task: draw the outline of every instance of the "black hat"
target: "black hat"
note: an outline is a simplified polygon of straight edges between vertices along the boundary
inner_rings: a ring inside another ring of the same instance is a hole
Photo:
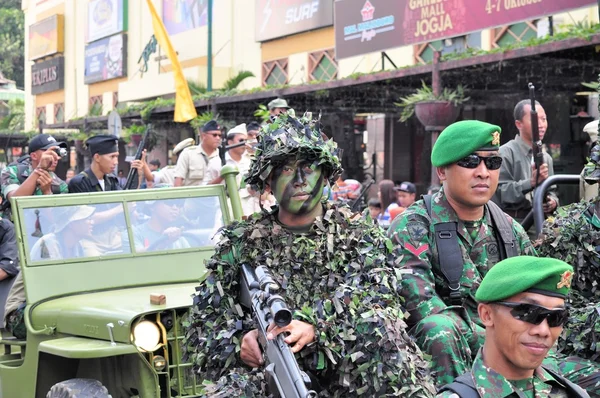
[[[92,156],[97,153],[97,154],[102,155],[111,153],[118,152],[118,137],[114,135],[99,135],[89,138],[86,142],[86,144],[89,149]]]
[[[218,125],[217,121],[213,120],[211,120],[204,125],[201,130],[203,132],[213,131],[220,130],[220,126]]]
[[[416,193],[416,185],[411,182],[402,182],[399,186],[395,187],[395,190],[409,193]]]
[[[51,147],[55,146],[60,147],[67,148],[66,143],[62,142],[58,142],[54,137],[48,134],[40,134],[37,135],[29,141],[29,153],[32,153],[38,150],[46,150]]]
[[[261,127],[259,123],[254,121],[252,121],[246,125],[246,130],[249,131],[256,131],[260,130]]]

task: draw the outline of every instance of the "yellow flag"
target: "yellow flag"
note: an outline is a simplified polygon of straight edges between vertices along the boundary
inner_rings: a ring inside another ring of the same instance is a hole
[[[186,122],[196,117],[197,114],[187,82],[183,74],[182,68],[175,51],[171,43],[169,36],[161,19],[158,15],[154,6],[151,0],[146,0],[152,17],[153,30],[155,38],[162,49],[166,51],[169,59],[172,65],[175,81],[175,103],[174,122]]]

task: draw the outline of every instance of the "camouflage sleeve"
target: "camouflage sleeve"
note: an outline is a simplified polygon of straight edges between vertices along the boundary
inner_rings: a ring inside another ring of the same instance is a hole
[[[9,193],[14,191],[19,188],[20,184],[17,175],[17,166],[6,166],[0,174],[0,182],[2,191],[2,195],[5,199]]]
[[[427,316],[445,310],[447,306],[436,292],[432,262],[434,254],[433,249],[432,234],[430,234],[430,222],[429,218],[415,210],[410,209],[395,219],[388,231],[390,237],[395,247],[396,263],[402,270],[401,294],[405,301],[405,305],[410,315],[407,322],[413,326]]]
[[[185,357],[190,359],[195,369],[206,382],[215,382],[232,370],[243,366],[238,354],[240,350],[241,340],[245,332],[254,328],[250,311],[243,310],[238,301],[239,289],[240,266],[235,260],[234,253],[236,248],[235,245],[226,248],[217,246],[216,254],[206,263],[207,273],[205,278],[197,290],[186,326],[187,330],[183,349]]]
[[[344,269],[339,270],[344,277],[332,294],[316,302],[311,308],[303,308],[295,312],[295,318],[315,325],[317,339],[315,355],[303,356],[304,361],[301,366],[329,382],[328,392],[336,392],[335,396],[342,396],[343,392],[364,396],[394,396],[402,390],[402,396],[421,397],[433,396],[435,391],[429,376],[429,365],[414,341],[408,334],[401,297],[398,293],[399,282],[402,277],[400,270],[393,268],[392,244],[379,227],[360,240],[355,250],[360,255],[351,259]],[[354,239],[349,233],[349,241]]]
[[[525,230],[523,228],[519,223],[509,216],[507,215],[508,218],[512,224],[515,237],[519,246],[520,254],[521,255],[538,256],[535,249]]]

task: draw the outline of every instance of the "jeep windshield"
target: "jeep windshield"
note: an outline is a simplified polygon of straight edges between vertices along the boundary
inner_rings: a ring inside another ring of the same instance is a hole
[[[231,220],[224,186],[208,186],[204,187],[141,190],[80,194],[54,195],[46,197],[18,197],[13,200],[21,266],[24,273],[28,302],[33,303],[50,298],[85,292],[107,290],[129,287],[198,281],[204,275],[204,261],[214,253],[214,245],[219,239],[219,229]],[[33,290],[27,286],[37,286]]]
[[[26,250],[32,263],[50,260],[82,259],[92,257],[154,252],[158,251],[210,247],[214,246],[216,233],[223,224],[223,218],[217,197],[196,197],[181,199],[163,199],[117,203],[91,204],[32,208],[23,209],[26,243]]]

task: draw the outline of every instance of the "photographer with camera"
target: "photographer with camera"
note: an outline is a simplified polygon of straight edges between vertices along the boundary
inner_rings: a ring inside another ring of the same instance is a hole
[[[0,181],[2,189],[2,197],[4,202],[2,208],[6,218],[10,218],[10,197],[15,196],[46,195],[68,193],[68,185],[53,172],[62,156],[67,156],[67,144],[58,141],[49,134],[39,134],[29,141],[29,157],[24,157],[4,168],[0,175]]]

